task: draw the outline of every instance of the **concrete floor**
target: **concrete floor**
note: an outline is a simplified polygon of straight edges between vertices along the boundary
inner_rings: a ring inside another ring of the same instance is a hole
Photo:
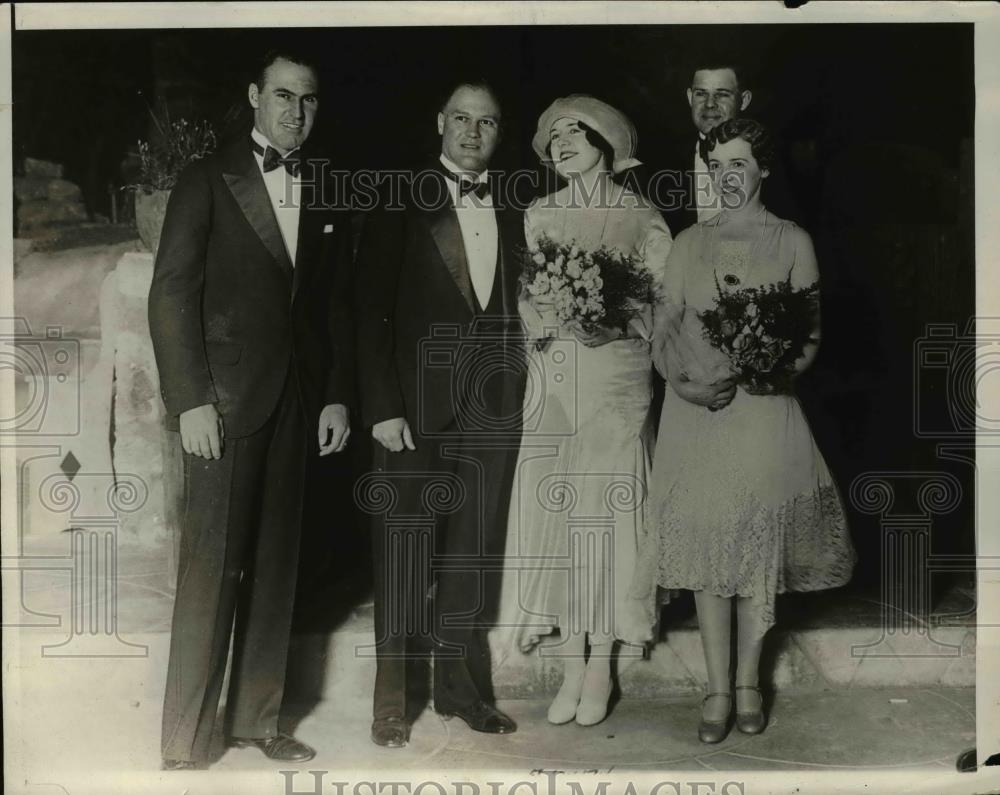
[[[549,726],[545,720],[547,699],[509,700],[500,705],[520,723],[518,733],[502,737],[474,733],[459,720],[443,721],[427,709],[414,725],[410,745],[404,749],[378,749],[369,739],[373,666],[351,665],[351,675],[337,676],[318,702],[288,705],[289,727],[319,752],[307,765],[275,765],[253,749],[226,750],[221,734],[217,739],[218,758],[207,772],[165,773],[159,771],[160,712],[166,668],[170,595],[160,561],[123,555],[115,583],[119,639],[84,629],[106,621],[84,621],[67,644],[67,629],[77,624],[68,605],[88,615],[107,600],[97,592],[81,601],[68,598],[74,590],[73,568],[66,565],[65,535],[38,557],[22,560],[35,571],[21,574],[20,599],[6,606],[21,630],[7,628],[4,667],[5,792],[47,795],[166,793],[177,795],[269,793],[351,795],[452,795],[452,789],[393,790],[338,786],[337,782],[470,780],[529,784],[515,791],[501,787],[454,791],[456,795],[535,795],[555,789],[568,795],[589,795],[604,781],[613,782],[604,795],[631,793],[657,795],[702,795],[777,792],[1000,792],[1000,768],[962,774],[954,771],[957,755],[975,744],[975,688],[939,686],[779,689],[766,733],[750,738],[735,732],[718,746],[701,745],[695,735],[700,697],[623,698],[597,727]]]
[[[210,793],[336,793],[340,795],[369,795],[369,789],[336,790],[335,781],[433,781],[443,777],[484,777],[498,781],[534,781],[540,793],[576,780],[587,794],[602,781],[634,781],[639,795],[642,781],[685,782],[679,792],[815,792],[893,792],[900,791],[937,792],[989,792],[988,779],[1000,788],[1000,772],[956,773],[955,758],[975,743],[974,688],[883,688],[778,694],[772,707],[770,725],[762,735],[750,738],[735,731],[717,747],[700,744],[695,735],[699,698],[621,700],[605,722],[595,727],[551,726],[545,721],[546,700],[502,701],[501,706],[520,723],[516,734],[500,737],[475,733],[459,720],[444,721],[427,709],[414,724],[408,748],[383,750],[369,742],[370,689],[357,688],[313,705],[288,706],[288,728],[319,751],[315,759],[303,765],[273,764],[254,749],[225,749],[221,734],[217,739],[218,759],[204,772],[164,773],[159,771],[159,720],[164,673],[162,636],[150,635],[149,658],[37,660],[11,670],[22,704],[5,704],[7,762],[6,791],[33,793]],[[690,789],[690,781],[709,781],[718,776],[718,789]],[[739,782],[742,788],[721,789],[724,782]]]

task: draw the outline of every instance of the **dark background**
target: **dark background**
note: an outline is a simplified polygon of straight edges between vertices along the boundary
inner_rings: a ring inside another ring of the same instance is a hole
[[[109,215],[111,193],[131,180],[128,152],[151,133],[149,107],[167,107],[172,118],[207,118],[224,134],[242,134],[251,124],[245,92],[255,58],[274,44],[292,40],[317,52],[322,68],[321,117],[314,132],[341,168],[404,168],[439,150],[434,119],[441,90],[460,76],[485,74],[497,86],[503,102],[505,139],[496,167],[535,167],[529,140],[539,113],[558,95],[592,93],[623,110],[639,129],[639,157],[654,165],[663,142],[694,138],[685,93],[693,67],[705,53],[732,53],[751,68],[752,103],[746,114],[769,124],[781,139],[781,158],[800,210],[798,219],[814,237],[823,278],[824,339],[820,357],[801,383],[802,404],[846,498],[853,480],[863,472],[949,471],[961,479],[966,497],[958,509],[934,521],[933,551],[972,554],[974,505],[971,468],[939,458],[935,439],[920,439],[914,431],[916,412],[942,428],[954,425],[945,400],[947,378],[914,366],[916,347],[930,322],[965,327],[974,312],[973,187],[973,32],[970,24],[924,25],[637,26],[392,29],[25,32],[14,33],[14,168],[25,154],[65,163],[68,178],[82,185],[90,212]],[[351,472],[364,465],[368,433],[357,431],[351,458],[316,465],[302,582],[310,605],[325,610],[330,590],[362,594],[367,584],[367,529],[351,512]],[[849,507],[852,531],[860,558],[855,588],[877,591],[882,570],[880,520]],[[956,440],[972,445],[971,431]]]

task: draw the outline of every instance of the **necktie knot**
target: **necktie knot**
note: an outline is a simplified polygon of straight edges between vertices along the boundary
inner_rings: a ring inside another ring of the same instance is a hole
[[[270,146],[264,148],[256,141],[252,139],[251,140],[254,151],[263,156],[263,163],[262,165],[264,173],[268,173],[280,167],[284,167],[288,173],[294,177],[298,177],[300,170],[300,159],[298,150],[293,151],[284,156],[274,148]]]
[[[473,193],[481,200],[486,198],[490,193],[490,185],[486,182],[481,182],[477,183],[467,183],[460,188],[462,195],[466,195],[469,193]]]
[[[473,193],[481,200],[491,194],[489,183],[474,181],[465,177],[460,176],[448,170],[445,175],[451,180],[457,184],[460,197]]]

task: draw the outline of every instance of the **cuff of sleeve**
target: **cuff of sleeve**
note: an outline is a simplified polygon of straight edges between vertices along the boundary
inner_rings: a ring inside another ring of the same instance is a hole
[[[209,387],[199,392],[190,392],[183,395],[170,395],[164,390],[160,392],[167,412],[170,416],[178,417],[188,410],[209,404],[218,404],[218,397],[213,387]]]

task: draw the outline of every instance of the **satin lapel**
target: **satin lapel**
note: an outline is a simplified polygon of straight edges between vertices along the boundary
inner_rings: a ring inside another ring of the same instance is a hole
[[[323,248],[324,238],[323,227],[332,221],[335,228],[331,234],[335,235],[341,232],[337,227],[342,221],[338,214],[329,212],[330,208],[324,206],[326,193],[323,189],[326,176],[323,165],[326,161],[321,158],[313,158],[311,154],[313,150],[304,147],[301,178],[302,182],[300,197],[301,204],[298,221],[298,232],[292,292],[294,298],[303,287],[309,283],[317,268],[321,268],[324,264],[319,261]]]
[[[521,214],[509,208],[497,211],[497,216],[499,244],[498,265],[501,269],[501,282],[503,286],[503,315],[510,317],[517,314],[517,284],[520,273],[520,266],[518,249],[523,243],[523,222]]]
[[[303,199],[303,206],[299,208],[298,233],[292,291],[293,299],[315,266],[316,254],[315,248],[320,242],[316,227],[317,221],[321,218],[321,214],[305,206],[305,199]]]
[[[247,221],[278,264],[290,276],[293,270],[262,176],[247,142],[244,152],[233,152],[229,163],[224,167],[223,178]]]
[[[430,232],[435,242],[444,263],[470,309],[475,313],[475,307],[469,270],[461,230],[456,212],[449,202],[446,206],[430,212],[428,220]]]

